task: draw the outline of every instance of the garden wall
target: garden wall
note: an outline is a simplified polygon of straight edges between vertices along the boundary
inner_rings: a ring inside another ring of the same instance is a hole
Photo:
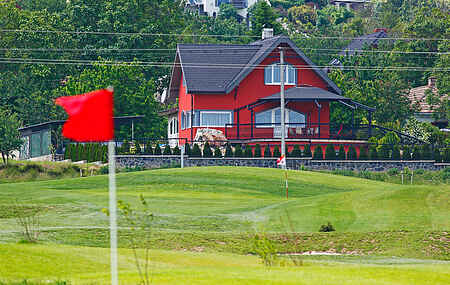
[[[410,161],[401,161],[385,160],[375,161],[325,160],[313,160],[309,158],[287,158],[287,168],[292,169],[301,169],[302,166],[313,170],[332,170],[341,169],[359,171],[365,170],[370,171],[386,171],[392,168],[403,169],[406,167],[413,170],[417,169],[432,170],[440,170],[446,167],[450,167],[450,163],[436,163],[432,160]],[[203,166],[242,166],[255,167],[276,168],[276,158],[203,158],[185,157],[184,162],[184,167]],[[117,155],[117,167],[122,168],[128,167],[131,168],[139,167],[148,168],[155,168],[179,166],[181,162],[180,156],[170,155]]]

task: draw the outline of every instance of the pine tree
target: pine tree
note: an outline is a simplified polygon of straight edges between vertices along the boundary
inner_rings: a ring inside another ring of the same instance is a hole
[[[234,157],[243,157],[243,153],[242,148],[240,144],[237,144],[235,147],[234,153]]]
[[[220,147],[216,147],[214,151],[214,157],[217,158],[222,158],[222,150],[221,152]]]
[[[348,150],[347,157],[348,160],[356,160],[357,158],[357,153],[355,147],[352,145],[351,145]],[[360,151],[362,151],[362,148],[360,148]]]
[[[208,142],[206,142],[203,148],[203,157],[212,157],[213,155],[213,153],[210,146]]]
[[[332,144],[328,144],[326,147],[325,152],[325,159],[328,160],[335,160],[336,158],[336,153],[333,145]]]
[[[398,145],[394,145],[392,152],[391,159],[394,160],[400,160],[401,158],[400,153],[400,149]]]
[[[313,159],[322,160],[323,158],[323,152],[322,147],[321,145],[317,145],[314,149]]]
[[[426,144],[425,143],[422,147],[422,159],[427,160],[431,160],[432,158],[432,153],[430,147],[430,145]]]
[[[292,157],[297,157],[295,158],[301,157],[301,151],[298,144],[296,144],[293,149],[290,155]]]
[[[163,155],[172,155],[172,152],[169,144],[166,144],[163,152]]]
[[[307,146],[306,144],[304,148],[303,155],[305,157],[312,157],[312,155],[311,148],[309,144],[307,144]]]
[[[264,157],[272,157],[272,152],[271,154],[270,146],[268,145],[266,145],[264,151]]]
[[[433,158],[435,161],[439,163],[442,162],[442,158],[440,150],[438,147],[435,147],[434,149]]]
[[[135,145],[136,150],[136,154],[141,154],[142,152],[141,146],[139,142],[136,142]]]
[[[191,154],[191,148],[189,144],[190,143],[185,143],[185,155],[190,156]]]
[[[421,150],[419,145],[415,145],[413,149],[412,159],[415,160],[420,160],[422,159],[422,155]]]
[[[402,151],[402,160],[411,160],[411,149],[408,145],[404,145]]]
[[[157,143],[154,149],[154,155],[161,155],[162,151],[161,153],[161,147],[160,149],[159,143]]]
[[[152,145],[150,141],[148,141],[145,145],[144,153],[148,155],[153,155],[153,150]]]
[[[369,155],[367,147],[363,146],[361,146],[360,149],[359,160],[367,160],[369,159]]]
[[[446,147],[444,150],[443,161],[447,163],[450,162],[450,147]]]
[[[225,153],[225,157],[233,157],[233,152],[232,148],[230,144],[227,144]]]
[[[202,157],[202,154],[200,149],[198,145],[199,144],[194,144],[190,155],[193,157]]]
[[[246,145],[245,148],[244,153],[244,157],[253,157],[252,147],[250,145]]]
[[[274,148],[273,153],[273,157],[277,158],[281,157],[281,153],[279,148],[277,144]]]
[[[261,157],[262,153],[261,152],[261,147],[258,143],[257,145],[256,143],[254,153],[254,157]]]
[[[181,151],[179,147],[177,146],[175,146],[173,150],[173,155],[180,155],[181,153]]]
[[[345,150],[343,145],[340,145],[339,150],[337,157],[337,159],[342,160],[346,160],[346,155]]]

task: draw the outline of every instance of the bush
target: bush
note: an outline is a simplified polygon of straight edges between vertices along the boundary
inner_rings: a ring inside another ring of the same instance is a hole
[[[369,158],[368,150],[367,147],[363,146],[361,146],[360,149],[359,160],[368,160]]]
[[[313,159],[320,160],[324,159],[323,158],[323,152],[322,147],[321,145],[317,145],[314,149]]]
[[[250,145],[246,145],[244,152],[244,157],[253,157],[252,147]]]
[[[325,225],[321,225],[320,230],[319,228],[319,232],[330,232],[335,231],[335,229],[331,223],[329,222]]]
[[[238,144],[235,146],[234,153],[234,157],[243,157],[243,152],[242,148],[240,144]]]
[[[392,168],[388,170],[387,173],[388,175],[393,176],[399,174],[399,170],[396,168]]]
[[[422,147],[422,159],[429,160],[433,159],[432,156],[433,155],[429,144],[424,144]]]
[[[413,149],[412,159],[415,160],[421,160],[422,158],[421,150],[419,145],[415,145]]]
[[[165,149],[164,147],[163,155],[172,155],[172,152],[169,144],[166,144]]]
[[[444,150],[444,154],[443,159],[444,162],[450,162],[450,147],[446,147]]]
[[[257,145],[256,143],[254,153],[254,157],[260,157],[262,156],[261,147],[258,143]]]
[[[401,158],[400,153],[400,149],[398,145],[394,145],[392,152],[391,158],[393,159],[391,160],[400,160]]]
[[[351,145],[348,150],[347,157],[348,160],[356,160],[357,158],[357,153],[355,147],[352,145]]]
[[[343,145],[342,144],[339,148],[339,151],[337,155],[337,159],[342,160],[346,160],[346,155],[345,150]]]
[[[312,157],[312,155],[311,148],[309,144],[307,144],[307,146],[306,144],[304,148],[303,155],[305,157]]]
[[[135,147],[136,151],[135,152],[136,154],[140,154],[142,153],[142,149],[140,144],[139,142],[135,142]]]
[[[266,145],[264,151],[264,157],[272,157],[272,152],[271,154],[270,146],[268,145]]]
[[[125,140],[122,145],[121,148],[121,154],[128,154],[130,151],[130,143],[126,140]]]
[[[181,151],[179,147],[177,146],[175,146],[172,152],[174,156],[175,155],[180,155],[181,153]]]
[[[384,145],[380,145],[377,150],[377,155],[379,159],[388,160],[390,159],[391,146],[386,144],[382,144]]]
[[[219,147],[216,147],[214,151],[214,157],[218,158],[222,158],[222,153]]]
[[[337,158],[335,150],[333,145],[332,144],[328,144],[326,147],[325,152],[325,159],[328,160],[335,160]]]
[[[271,240],[264,234],[256,234],[253,239],[254,248],[253,249],[256,254],[262,261],[265,266],[270,266],[275,265],[276,262],[278,257],[277,255],[277,251],[275,245],[275,243]]]
[[[295,145],[290,155],[292,157],[301,157],[302,154],[301,151],[299,147],[299,145]]]
[[[194,144],[191,151],[191,156],[194,157],[202,157],[202,154],[200,149],[198,145],[199,144]]]
[[[233,152],[232,148],[230,144],[227,144],[225,152],[225,157],[233,157]]]
[[[369,159],[373,160],[377,160],[378,159],[378,155],[377,150],[375,146],[371,145],[369,148]]]
[[[159,145],[159,143],[157,143],[154,150],[154,155],[161,155],[161,149]]]
[[[273,153],[273,157],[277,158],[281,157],[281,153],[279,148],[277,144],[274,148]]]
[[[437,147],[435,147],[434,150],[433,155],[433,159],[437,162],[439,163],[442,162],[442,156],[439,148]]]
[[[153,155],[153,149],[151,143],[152,142],[147,142],[145,146],[144,153],[148,155]]]
[[[189,144],[190,143],[187,143],[183,146],[185,146],[185,155],[190,156],[191,154],[191,148]]]
[[[206,142],[203,148],[203,157],[212,157],[213,155],[213,153],[210,146],[208,142]]]

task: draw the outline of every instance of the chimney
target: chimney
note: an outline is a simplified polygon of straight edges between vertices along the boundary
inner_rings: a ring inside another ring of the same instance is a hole
[[[273,37],[273,28],[263,28],[262,33],[262,40]]]
[[[428,80],[428,86],[432,88],[434,88],[436,84],[436,77],[429,77]]]

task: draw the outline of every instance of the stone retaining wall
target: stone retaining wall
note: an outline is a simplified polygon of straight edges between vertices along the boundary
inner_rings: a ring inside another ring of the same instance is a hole
[[[406,167],[413,170],[417,169],[434,170],[440,170],[446,167],[450,167],[450,163],[436,163],[432,160],[414,161],[358,161],[336,160],[332,161],[328,160],[313,160],[309,158],[287,158],[287,167],[290,169],[300,169],[302,166],[314,170],[332,170],[341,169],[359,171],[365,170],[372,171],[385,171],[392,168],[402,169]],[[184,167],[203,166],[242,166],[255,167],[276,168],[276,158],[201,158],[185,157],[184,162]],[[137,167],[150,168],[173,167],[180,166],[181,162],[180,156],[170,155],[172,156],[164,155],[159,156],[147,155],[118,155],[116,163],[118,168],[123,168],[127,167],[132,168]]]

